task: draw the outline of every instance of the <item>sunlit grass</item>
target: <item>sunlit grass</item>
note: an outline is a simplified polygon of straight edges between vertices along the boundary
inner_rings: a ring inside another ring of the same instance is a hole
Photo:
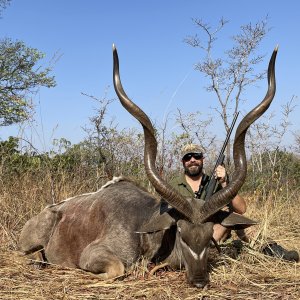
[[[244,244],[237,254],[231,239],[221,246],[225,253],[219,256],[213,248],[210,257],[210,283],[204,290],[193,288],[186,283],[184,270],[178,271],[165,267],[152,272],[154,265],[142,260],[130,268],[124,277],[103,282],[95,275],[79,270],[63,268],[59,266],[51,265],[39,270],[17,251],[17,241],[21,228],[28,219],[39,212],[51,199],[51,184],[47,177],[39,178],[40,183],[25,176],[2,187],[0,194],[0,212],[1,244],[0,251],[1,255],[0,264],[0,299],[140,299],[300,299],[300,264],[287,262],[274,258],[268,257],[260,253],[260,248],[267,240],[271,239],[288,249],[300,250],[299,198],[295,196],[287,200],[282,200],[280,194],[269,193],[267,197],[258,197],[257,194],[243,195],[248,203],[247,216],[261,222],[251,229],[252,242],[248,245]],[[65,185],[56,193],[61,200],[74,195],[74,182],[68,183],[65,179]],[[80,191],[85,192],[87,188],[82,182],[77,186],[81,186]],[[237,238],[233,232],[233,240]]]

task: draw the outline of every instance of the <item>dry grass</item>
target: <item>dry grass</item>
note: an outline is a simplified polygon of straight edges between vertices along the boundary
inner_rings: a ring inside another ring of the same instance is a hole
[[[37,269],[25,258],[15,251],[11,251],[1,248],[0,287],[0,299],[26,299],[30,300],[39,299],[274,299],[300,299],[300,265],[295,263],[286,263],[277,259],[268,258],[256,252],[245,249],[237,260],[229,256],[216,257],[211,261],[212,267],[210,284],[202,290],[191,287],[186,283],[184,271],[161,270],[149,278],[148,270],[143,277],[137,272],[128,273],[125,278],[104,282],[98,280],[97,276],[80,270],[62,268],[58,266],[49,266],[44,269]]]
[[[264,256],[257,251],[268,236],[289,249],[294,249],[300,252],[300,238],[299,209],[296,201],[283,203],[274,195],[260,204],[255,202],[255,197],[246,197],[249,204],[248,215],[262,221],[256,229],[251,247],[244,246],[237,256],[237,250],[232,244],[227,242],[223,247],[224,254],[220,256],[213,250],[210,256],[210,284],[203,289],[197,289],[190,286],[186,283],[184,271],[176,271],[165,268],[158,271],[151,277],[150,273],[153,266],[142,262],[133,268],[122,278],[104,282],[99,280],[97,276],[80,270],[62,268],[58,266],[50,265],[43,269],[36,268],[29,260],[18,253],[16,243],[19,232],[26,219],[38,211],[42,205],[37,194],[33,199],[28,191],[25,199],[19,195],[1,192],[0,201],[0,299],[98,299],[260,299],[300,299],[300,264],[285,262],[281,260]]]

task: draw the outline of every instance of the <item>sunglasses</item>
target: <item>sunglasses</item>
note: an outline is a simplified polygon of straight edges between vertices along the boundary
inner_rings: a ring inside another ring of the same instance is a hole
[[[199,160],[203,158],[203,154],[201,153],[190,153],[186,154],[183,158],[183,161],[188,162],[192,157],[197,160]]]

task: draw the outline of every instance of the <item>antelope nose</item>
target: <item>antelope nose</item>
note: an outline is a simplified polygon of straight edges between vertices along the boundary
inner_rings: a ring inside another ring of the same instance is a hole
[[[204,288],[207,283],[208,282],[196,282],[192,284],[198,288]]]

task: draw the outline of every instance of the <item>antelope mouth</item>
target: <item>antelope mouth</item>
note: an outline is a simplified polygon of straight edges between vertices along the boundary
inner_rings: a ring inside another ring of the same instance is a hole
[[[204,278],[200,280],[195,280],[194,278],[191,282],[190,280],[189,283],[190,285],[195,287],[198,288],[203,288],[209,283],[209,279],[208,278]]]

